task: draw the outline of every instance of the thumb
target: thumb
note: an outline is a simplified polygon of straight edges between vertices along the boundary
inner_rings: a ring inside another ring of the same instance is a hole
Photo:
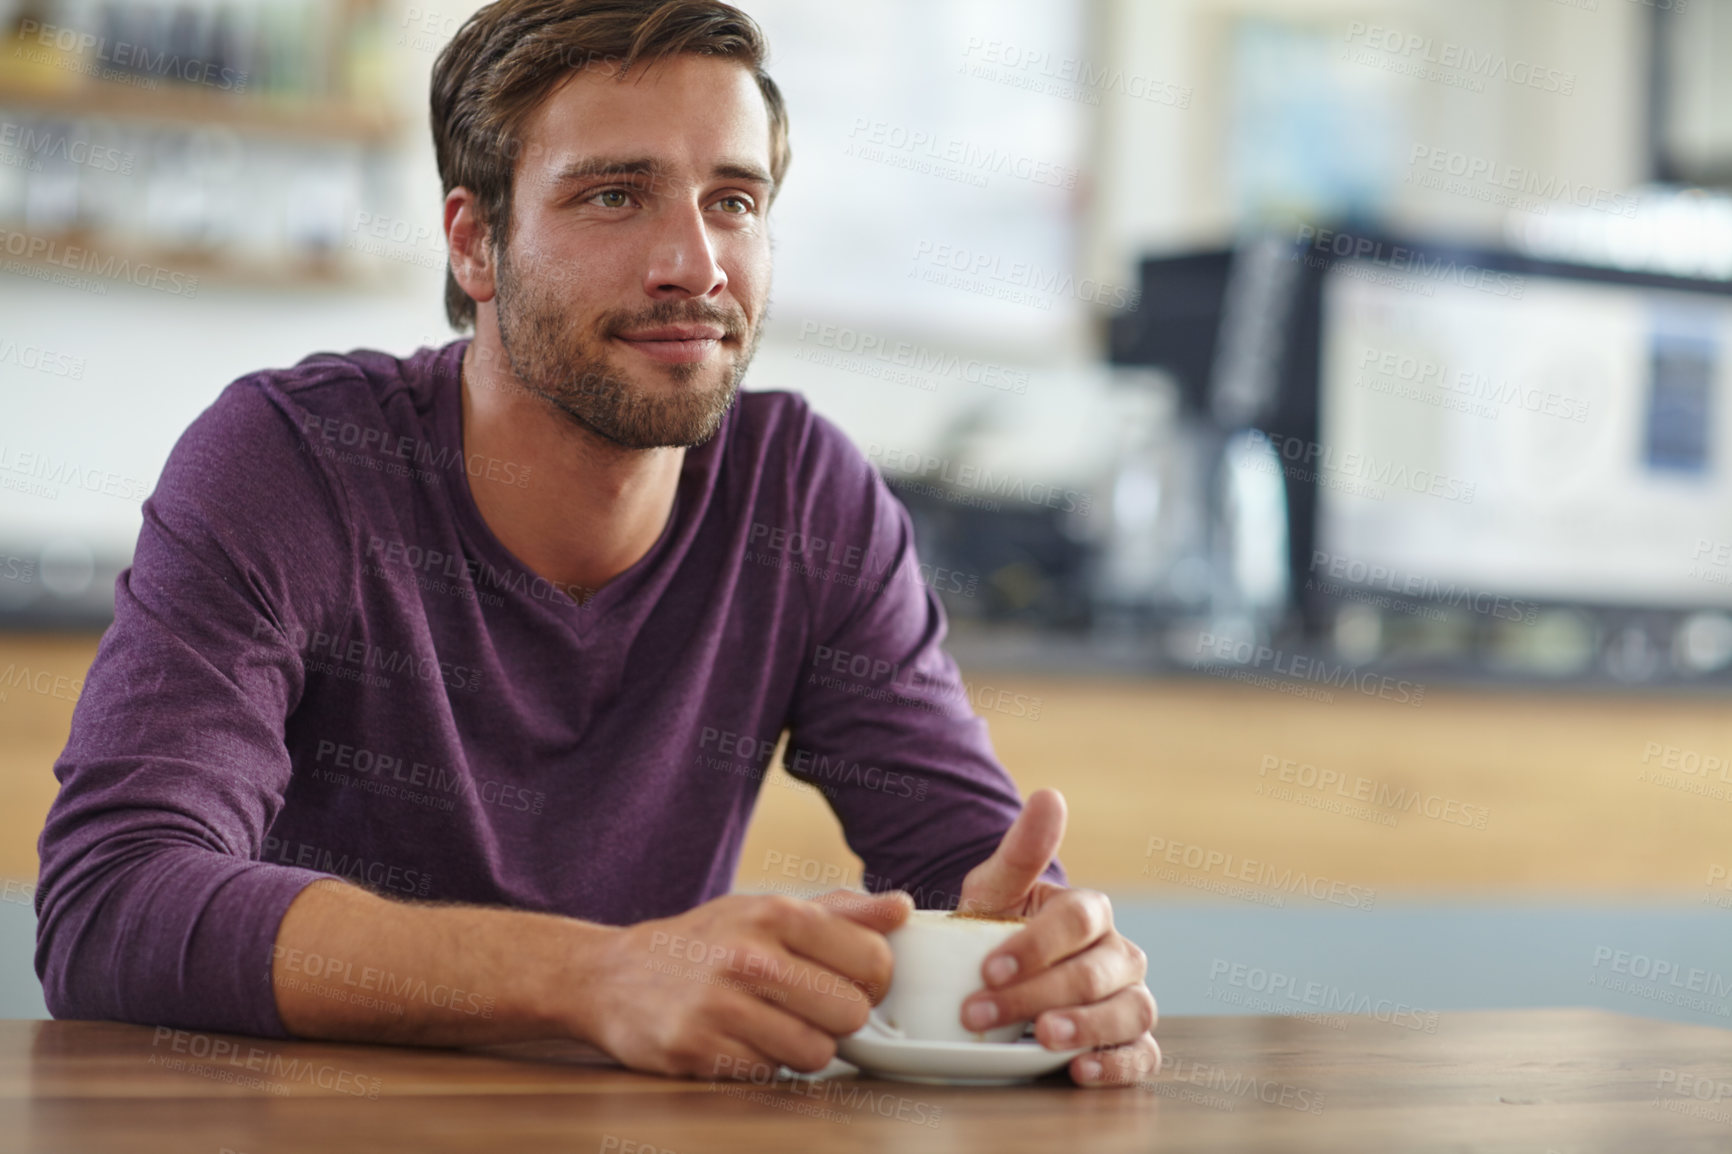
[[[1064,836],[1067,812],[1063,796],[1057,790],[1041,789],[1030,795],[1023,809],[992,855],[967,875],[962,886],[960,909],[965,912],[990,913],[1021,907],[1056,854]]]
[[[886,933],[900,926],[914,907],[913,897],[903,891],[895,890],[877,894],[868,894],[844,889],[830,891],[813,899],[820,905],[867,928]]]

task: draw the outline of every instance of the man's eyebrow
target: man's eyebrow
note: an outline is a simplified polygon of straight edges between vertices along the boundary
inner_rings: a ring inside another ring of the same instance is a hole
[[[746,162],[724,161],[716,165],[711,172],[713,176],[756,183],[769,187],[774,187],[774,181],[770,173],[758,165]]]
[[[616,158],[592,157],[572,162],[560,169],[553,178],[554,184],[565,184],[597,177],[645,176],[658,183],[666,169],[654,158]],[[769,172],[754,163],[738,161],[721,161],[713,167],[711,176],[756,183],[773,188],[774,182]]]

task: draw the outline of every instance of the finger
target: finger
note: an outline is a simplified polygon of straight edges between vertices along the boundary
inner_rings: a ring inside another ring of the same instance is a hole
[[[1121,1046],[1152,1030],[1158,1020],[1158,1008],[1154,998],[1145,985],[1138,984],[1122,990],[1094,1004],[1041,1013],[1035,1019],[1035,1036],[1047,1049],[1062,1050],[1086,1046],[1095,1048]]]
[[[707,1060],[699,1059],[689,1067],[674,1071],[691,1077],[715,1081],[732,1080],[747,1080],[761,1083],[772,1080],[782,1064],[760,1050],[737,1038],[723,1036],[705,1049],[710,1053]]]
[[[1048,1010],[1082,1008],[1104,1000],[1124,989],[1141,985],[1145,966],[1141,951],[1116,935],[1025,981],[972,995],[963,1003],[962,1018],[966,1027],[974,1031],[1033,1018]],[[1128,1041],[1131,1034],[1114,1041]]]
[[[732,986],[806,1023],[832,1038],[851,1034],[865,1025],[871,1004],[869,992],[846,977],[811,960],[779,949],[760,952],[754,951],[730,962]]]
[[[849,890],[832,890],[813,899],[819,904],[869,929],[886,934],[904,923],[915,904],[913,898],[904,891],[894,890],[879,894],[867,894]]]
[[[753,910],[761,930],[792,953],[846,979],[871,1000],[880,999],[891,978],[892,958],[886,937],[817,902],[771,896],[761,900]],[[895,905],[895,899],[884,901],[887,910]]]
[[[714,1024],[724,1036],[734,1038],[772,1063],[771,1076],[777,1066],[785,1065],[797,1071],[808,1072],[823,1068],[836,1054],[835,1038],[791,1013],[757,1000],[741,997],[727,999],[717,1004],[714,1014]]]
[[[1100,942],[1113,932],[1114,923],[1110,900],[1104,894],[1090,890],[1066,890],[1056,894],[1028,919],[1025,927],[991,952],[983,962],[982,975],[989,988],[1027,980]],[[1127,941],[1126,945],[1139,956],[1142,952]]]
[[[1145,1035],[1126,1045],[1080,1055],[1071,1062],[1069,1068],[1073,1080],[1078,1086],[1099,1087],[1120,1087],[1146,1083],[1158,1073],[1162,1063],[1162,1055],[1158,1044],[1151,1035]]]
[[[990,857],[967,874],[962,885],[959,913],[995,913],[1019,907],[1054,858],[1062,841],[1066,823],[1066,808],[1062,795],[1055,790],[1043,789],[1030,795],[1022,811]]]

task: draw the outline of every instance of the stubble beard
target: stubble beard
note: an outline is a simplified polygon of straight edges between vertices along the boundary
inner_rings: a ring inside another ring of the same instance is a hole
[[[653,371],[665,372],[675,386],[664,394],[636,384],[613,362],[608,346],[612,334],[672,324],[713,324],[723,329],[726,338],[739,338],[748,327],[744,316],[703,302],[663,300],[634,315],[613,309],[594,318],[587,333],[580,320],[561,308],[546,284],[512,264],[508,246],[499,253],[496,307],[501,344],[509,366],[523,386],[581,426],[617,447],[634,450],[699,446],[714,436],[737,394],[739,384],[757,348],[762,327],[753,326],[739,356],[728,366],[709,361],[658,365]],[[720,371],[720,378],[713,387],[690,387],[701,377]]]

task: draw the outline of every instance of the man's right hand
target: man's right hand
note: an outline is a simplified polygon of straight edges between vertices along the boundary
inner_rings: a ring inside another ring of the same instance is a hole
[[[903,923],[914,904],[905,893],[870,895],[838,890],[811,901],[779,896],[728,895],[673,917],[639,923],[586,941],[572,974],[581,984],[570,1029],[636,1070],[704,1078],[746,1077],[764,1066],[808,1072],[822,1068],[835,1056],[836,1040],[864,1026],[870,1006],[880,1001],[891,977],[891,953],[883,935]]]

